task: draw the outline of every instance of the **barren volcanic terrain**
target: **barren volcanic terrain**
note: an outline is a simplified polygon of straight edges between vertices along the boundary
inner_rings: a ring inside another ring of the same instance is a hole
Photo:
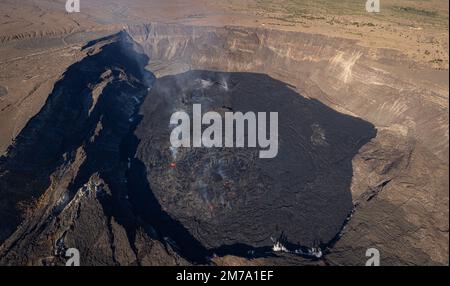
[[[389,1],[377,15],[365,12],[363,1],[242,1],[104,1],[81,1],[81,12],[69,14],[64,9],[65,1],[23,1],[19,8],[15,1],[0,0],[0,206],[0,265],[65,265],[67,248],[78,248],[83,265],[365,265],[367,248],[379,249],[382,265],[448,265],[449,157],[448,118],[448,1]],[[272,159],[259,158],[257,148],[173,148],[170,143],[170,116],[177,111],[192,113],[193,104],[201,104],[204,112],[278,112],[278,155]]]

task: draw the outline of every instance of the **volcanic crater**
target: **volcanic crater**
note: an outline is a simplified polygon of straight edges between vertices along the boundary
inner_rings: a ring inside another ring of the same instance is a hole
[[[386,189],[397,188],[402,191],[406,179],[413,192],[419,184],[426,158],[434,158],[436,170],[443,170],[448,156],[448,141],[442,142],[436,135],[449,127],[422,119],[428,116],[446,122],[446,113],[439,100],[427,100],[423,98],[440,98],[433,91],[423,92],[401,74],[390,73],[395,67],[380,62],[398,57],[390,52],[374,56],[365,48],[355,46],[353,41],[293,32],[234,27],[216,28],[152,23],[147,25],[128,26],[124,31],[86,44],[83,48],[84,58],[70,67],[56,84],[40,112],[31,118],[0,161],[0,217],[4,218],[0,226],[0,263],[5,264],[64,264],[64,249],[78,247],[87,265],[160,265],[211,264],[219,256],[237,255],[248,259],[265,258],[271,263],[306,264],[311,260],[326,264],[361,263],[350,259],[367,248],[367,241],[356,246],[355,229],[364,233],[370,228],[361,223],[346,229],[353,221],[388,210],[390,218],[401,223],[393,234],[402,246],[413,250],[417,261],[440,261],[438,257],[416,248],[401,237],[415,236],[414,224],[382,198],[372,205]],[[255,148],[170,148],[170,116],[177,110],[191,112],[192,104],[202,103],[203,112],[279,112],[279,154],[274,159],[260,159]],[[393,264],[408,260],[391,245],[381,244],[387,258],[394,257]],[[428,176],[438,192],[443,192],[442,183]],[[419,100],[425,107],[419,116],[415,107]],[[273,245],[281,243],[286,254],[277,252]],[[427,218],[439,222],[437,212]],[[382,227],[374,222],[375,236]]]

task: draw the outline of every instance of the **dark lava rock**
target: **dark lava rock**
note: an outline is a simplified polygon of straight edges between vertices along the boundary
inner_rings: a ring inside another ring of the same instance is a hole
[[[147,174],[148,181],[163,210],[186,228],[188,232],[208,249],[221,250],[246,249],[270,247],[275,239],[283,234],[290,243],[307,247],[322,246],[330,242],[339,232],[353,207],[350,186],[352,178],[352,159],[361,147],[376,135],[374,127],[363,120],[336,112],[316,100],[304,98],[286,84],[263,74],[243,73],[228,73],[204,71],[191,71],[187,73],[159,78],[140,110],[143,118],[135,133],[139,141],[137,157],[145,166],[143,171]],[[235,112],[279,112],[279,152],[277,157],[272,159],[260,159],[256,148],[183,148],[171,149],[169,120],[173,112],[183,110],[191,114],[193,103],[202,103],[202,112],[215,111],[220,113],[231,110]]]

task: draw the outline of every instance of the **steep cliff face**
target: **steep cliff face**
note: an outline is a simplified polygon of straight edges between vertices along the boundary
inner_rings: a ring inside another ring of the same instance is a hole
[[[379,248],[383,264],[448,264],[448,154],[448,89],[427,79],[428,70],[420,69],[424,76],[419,78],[406,60],[391,51],[362,48],[351,41],[307,34],[258,29],[193,27],[178,25],[149,24],[129,27],[124,32],[86,44],[87,57],[70,67],[57,83],[41,111],[30,120],[0,161],[0,241],[0,264],[64,264],[66,248],[79,248],[83,265],[170,265],[196,263],[239,264],[341,264],[364,265],[366,248]],[[207,111],[278,111],[280,118],[280,154],[274,161],[263,161],[251,150],[177,150],[176,157],[168,144],[170,114],[175,108],[187,109],[200,102],[207,102]],[[277,243],[277,249],[291,252],[274,255],[272,244]]]

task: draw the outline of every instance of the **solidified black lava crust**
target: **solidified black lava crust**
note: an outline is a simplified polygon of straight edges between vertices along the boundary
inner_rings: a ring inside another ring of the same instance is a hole
[[[375,129],[370,123],[335,111],[316,100],[304,98],[288,85],[263,74],[245,73],[229,73],[206,71],[190,71],[185,73],[158,79],[139,112],[143,117],[135,133],[140,142],[137,151],[137,159],[143,163],[151,189],[162,207],[171,217],[186,227],[192,236],[208,249],[214,249],[226,246],[243,245],[250,247],[268,247],[273,244],[273,240],[284,234],[290,243],[311,247],[326,244],[336,236],[353,207],[350,186],[352,178],[352,159],[362,145],[375,136]],[[173,112],[183,110],[191,114],[194,103],[202,103],[202,112],[212,111],[223,112],[231,110],[235,112],[279,112],[279,153],[275,159],[260,159],[256,148],[179,148],[175,151],[170,148],[170,118]]]

